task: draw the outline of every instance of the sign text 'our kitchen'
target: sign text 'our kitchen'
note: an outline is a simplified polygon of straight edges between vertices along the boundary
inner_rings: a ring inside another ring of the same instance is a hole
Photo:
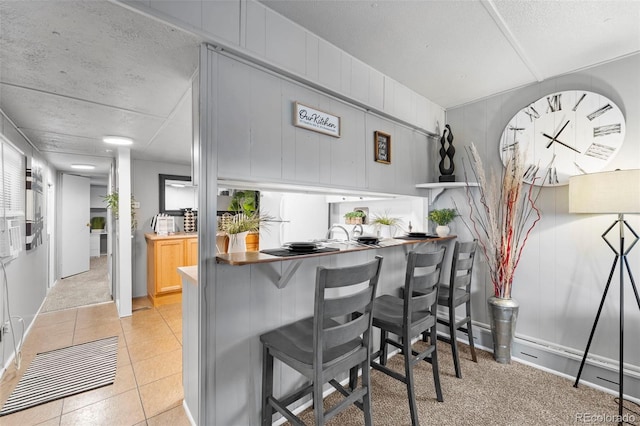
[[[296,102],[294,104],[294,112],[293,123],[295,126],[315,131],[335,137],[340,137],[340,117],[313,108]]]

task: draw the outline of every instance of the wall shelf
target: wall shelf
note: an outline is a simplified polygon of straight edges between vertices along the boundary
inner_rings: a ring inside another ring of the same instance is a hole
[[[444,192],[447,189],[472,187],[476,187],[480,185],[476,182],[437,182],[431,183],[416,184],[416,188],[423,189],[428,189],[429,193],[430,203],[434,203],[440,194]]]

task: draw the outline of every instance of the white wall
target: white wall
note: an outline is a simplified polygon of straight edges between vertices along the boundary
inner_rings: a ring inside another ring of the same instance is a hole
[[[529,239],[514,280],[513,295],[521,304],[516,332],[520,337],[583,354],[613,260],[613,254],[599,236],[617,218],[613,215],[594,216],[586,215],[573,215],[568,213],[568,186],[543,188],[538,204],[541,209],[543,218]],[[456,136],[454,141],[457,151],[455,159],[456,175],[463,176],[462,160],[465,156],[463,147],[475,142],[488,168],[499,172],[502,168],[498,151],[499,139],[505,125],[519,109],[549,93],[565,90],[585,89],[605,95],[622,109],[626,118],[626,139],[620,151],[608,166],[606,170],[640,168],[640,94],[640,54],[582,71],[567,75],[447,111],[447,121]],[[618,360],[618,344],[619,288],[617,272],[613,280],[590,352],[612,360]],[[625,291],[625,333],[627,340],[624,358],[636,371],[640,370],[640,351],[636,350],[640,331],[640,311],[627,280]],[[474,291],[473,302],[474,320],[487,324],[486,299],[493,292],[490,281],[481,277]],[[458,207],[466,204],[464,190],[447,190],[437,201],[437,207],[452,207],[454,199]],[[630,267],[637,270],[640,263],[640,249],[636,248],[629,256]],[[471,238],[460,219],[456,219],[457,233],[466,238]],[[640,229],[639,216],[628,215],[626,219],[636,231]],[[614,231],[610,236],[615,245],[617,237]]]
[[[150,225],[151,218],[159,212],[159,174],[166,174],[190,176],[191,170],[190,165],[166,163],[142,160],[132,160],[132,193],[141,206],[136,212],[138,226],[134,234],[133,261],[133,297],[147,296],[146,283],[146,242],[143,234],[152,232]],[[183,217],[176,217],[176,223],[181,231],[183,226]]]
[[[44,300],[47,288],[48,260],[48,247],[46,238],[43,238],[43,244],[30,251],[23,250],[16,259],[6,266],[8,291],[9,295],[9,309],[12,317],[22,317],[25,327],[29,327]],[[26,155],[28,165],[34,157],[44,165],[43,176],[43,187],[47,188],[51,174],[47,164],[36,150],[23,138],[10,121],[5,118],[4,113],[0,110],[0,132]],[[6,367],[14,352],[12,335],[6,335],[0,345],[0,351],[1,361],[0,368]],[[14,319],[14,328],[16,335],[16,342],[18,342],[22,332],[20,323]],[[4,283],[0,274],[0,290],[3,294],[0,300],[5,301]],[[47,196],[46,191],[43,195],[44,202],[43,211],[47,211]],[[8,314],[4,308],[0,312],[4,312],[5,318],[2,318],[2,323],[8,319]],[[44,229],[46,233],[48,219],[45,215]],[[24,223],[20,226],[24,234],[25,228]]]

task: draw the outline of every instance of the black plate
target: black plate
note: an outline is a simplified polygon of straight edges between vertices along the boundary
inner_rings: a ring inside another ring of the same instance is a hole
[[[312,242],[292,242],[286,244],[286,248],[291,251],[302,252],[302,251],[307,252],[316,250],[318,247],[316,243]]]
[[[428,235],[427,233],[419,232],[411,232],[407,233],[407,236],[412,237],[420,237],[424,238],[428,237]]]
[[[360,236],[362,237],[358,237],[357,240],[359,243],[368,244],[377,244],[379,241],[378,237],[374,237]]]

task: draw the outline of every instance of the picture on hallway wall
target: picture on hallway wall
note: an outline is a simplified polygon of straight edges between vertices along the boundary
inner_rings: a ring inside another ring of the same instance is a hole
[[[43,168],[41,163],[32,158],[31,168],[26,168],[26,250],[31,250],[42,244],[43,240],[43,182]]]

